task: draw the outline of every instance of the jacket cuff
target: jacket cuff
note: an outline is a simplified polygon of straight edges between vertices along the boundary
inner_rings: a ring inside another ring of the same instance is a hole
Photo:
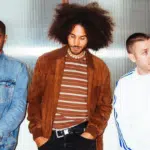
[[[98,130],[95,126],[91,125],[88,125],[86,129],[85,128],[85,132],[87,132],[91,134],[94,138],[95,140],[99,134]]]
[[[38,128],[34,130],[33,134],[33,138],[34,140],[38,137],[39,137],[43,136],[42,129],[40,128]]]

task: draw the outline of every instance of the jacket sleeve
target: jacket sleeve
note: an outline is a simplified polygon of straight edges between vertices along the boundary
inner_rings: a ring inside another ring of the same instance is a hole
[[[3,136],[8,134],[17,128],[20,124],[23,119],[24,119],[26,107],[27,91],[28,77],[28,73],[25,65],[23,64],[22,63],[18,74],[16,80],[16,82],[12,99],[12,101],[7,112],[0,120],[0,134]]]
[[[122,88],[123,87],[121,81],[122,80],[119,80],[116,85],[116,87],[114,93],[113,104],[114,110],[113,108],[114,112],[114,118],[115,122],[118,135],[117,139],[119,143],[119,147],[127,150],[131,150],[132,149],[128,147],[128,141],[129,139],[124,137],[124,132],[125,134],[127,130],[123,127],[125,127],[125,115],[126,115],[124,111],[123,112],[124,104],[123,106],[122,92],[124,92]]]
[[[28,94],[28,104],[29,102],[28,109],[28,115],[27,119],[29,120],[29,129],[32,134],[34,139],[38,137],[44,135],[42,134],[42,130],[41,119],[42,119],[41,114],[41,105],[42,99],[44,88],[44,82],[43,77],[44,79],[44,72],[43,74],[42,69],[40,57],[37,61],[32,78],[31,85],[30,83]]]
[[[108,69],[107,66],[103,66],[105,67],[101,70],[102,74],[102,81],[100,89],[98,92],[98,95],[96,101],[96,107],[94,113],[91,114],[89,120],[88,127],[87,125],[86,132],[87,132],[91,133],[95,138],[103,134],[105,127],[106,129],[108,119],[109,119],[112,108],[112,99],[111,95],[110,78],[110,74]]]
[[[105,130],[103,138],[104,145],[104,149],[107,149],[108,150],[112,148],[112,146],[114,150],[118,150],[120,149],[119,146],[118,134],[116,126],[115,118],[114,115],[115,113],[114,108],[113,110],[108,121],[108,124]]]

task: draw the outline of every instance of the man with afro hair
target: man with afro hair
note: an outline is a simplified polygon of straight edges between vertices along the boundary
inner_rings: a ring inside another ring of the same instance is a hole
[[[29,91],[28,98],[29,103],[28,112],[29,128],[37,145],[39,150],[103,150],[103,133],[110,115],[112,108],[112,103],[110,83],[110,74],[108,68],[103,61],[90,53],[88,49],[95,51],[108,46],[112,41],[113,22],[108,12],[100,7],[97,3],[91,3],[85,6],[77,4],[59,4],[56,8],[56,13],[48,34],[50,38],[55,40],[63,44],[62,48],[47,53],[41,56],[37,61]]]

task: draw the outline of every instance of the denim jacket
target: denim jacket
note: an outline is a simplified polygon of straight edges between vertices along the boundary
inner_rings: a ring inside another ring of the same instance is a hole
[[[28,73],[25,65],[14,59],[5,55],[3,54],[4,53],[0,54],[0,150],[14,150],[16,146],[17,141],[17,137],[19,129],[19,126],[23,119],[24,119],[26,107],[27,86],[28,80]]]

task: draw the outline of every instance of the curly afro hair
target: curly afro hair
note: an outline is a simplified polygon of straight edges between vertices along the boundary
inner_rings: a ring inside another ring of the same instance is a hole
[[[77,4],[70,4],[66,3],[60,4],[56,7],[56,13],[54,17],[54,20],[49,30],[49,31],[48,35],[50,39],[53,39],[63,44],[68,44],[68,42],[67,38],[71,31],[74,26],[74,25],[79,24],[84,27],[87,34],[88,41],[87,48],[90,48],[96,51],[100,48],[107,47],[112,41],[112,33],[114,25],[112,19],[109,15],[108,11],[107,11],[103,9],[95,2],[91,3],[88,3],[90,4],[84,6]]]

